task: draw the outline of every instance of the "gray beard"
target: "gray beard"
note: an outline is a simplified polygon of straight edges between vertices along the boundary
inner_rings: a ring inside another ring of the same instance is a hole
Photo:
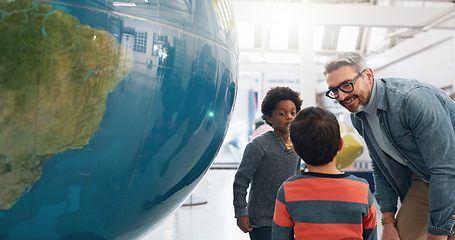
[[[361,104],[360,103],[357,109],[354,113],[359,113],[357,112],[363,111],[363,110],[365,107],[365,105]]]

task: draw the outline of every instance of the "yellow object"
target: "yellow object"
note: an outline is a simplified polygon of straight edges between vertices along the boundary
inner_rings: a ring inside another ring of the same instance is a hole
[[[293,148],[293,144],[292,143],[290,144],[285,143],[285,144],[287,148],[287,150],[291,150]]]
[[[343,169],[349,167],[354,161],[358,157],[362,154],[363,150],[362,140],[360,135],[345,123],[340,123],[340,128],[341,136],[344,140],[344,144],[341,151],[336,155],[336,165],[338,169]]]

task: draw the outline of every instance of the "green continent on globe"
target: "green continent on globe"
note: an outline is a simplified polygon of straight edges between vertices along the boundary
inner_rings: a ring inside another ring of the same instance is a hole
[[[42,163],[49,158],[66,150],[81,148],[86,145],[97,130],[105,112],[107,96],[132,69],[131,52],[124,48],[107,32],[94,29],[88,26],[82,26],[76,18],[51,6],[28,0],[0,0],[0,209],[9,209],[41,176]]]

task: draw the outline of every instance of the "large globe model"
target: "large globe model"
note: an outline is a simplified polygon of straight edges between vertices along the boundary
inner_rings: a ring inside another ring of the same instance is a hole
[[[237,88],[237,42],[230,4],[227,0],[175,0],[169,1],[147,0],[116,1],[108,0],[55,0],[51,1],[15,0],[0,0],[0,239],[76,239],[133,239],[143,236],[185,201],[203,177],[213,160],[224,138],[232,111]]]

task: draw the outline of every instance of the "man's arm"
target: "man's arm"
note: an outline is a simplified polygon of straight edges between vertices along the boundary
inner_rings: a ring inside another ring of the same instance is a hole
[[[414,136],[419,152],[422,156],[429,175],[429,210],[428,227],[429,237],[433,237],[433,235],[449,235],[453,233],[452,229],[455,218],[453,214],[455,207],[455,136],[454,127],[452,124],[455,112],[455,103],[439,96],[434,91],[424,87],[420,87],[408,93],[402,109],[406,114],[404,118],[411,132]]]
[[[386,158],[386,156],[379,147],[379,146],[374,139],[371,139],[367,136],[372,135],[372,131],[367,128],[365,129],[363,125],[361,120],[357,118],[354,114],[351,114],[351,121],[353,125],[357,131],[364,139],[369,151],[369,155],[372,161],[372,169],[375,185],[375,197],[377,201],[381,212],[397,212],[398,195],[387,179],[382,172],[378,165],[378,162],[382,161],[382,158]]]
[[[381,238],[381,240],[400,240],[398,232],[395,226],[395,213],[393,212],[383,212],[382,215],[383,223],[383,228]]]
[[[448,238],[448,236],[444,235],[435,235],[428,233],[427,240],[447,240]]]

